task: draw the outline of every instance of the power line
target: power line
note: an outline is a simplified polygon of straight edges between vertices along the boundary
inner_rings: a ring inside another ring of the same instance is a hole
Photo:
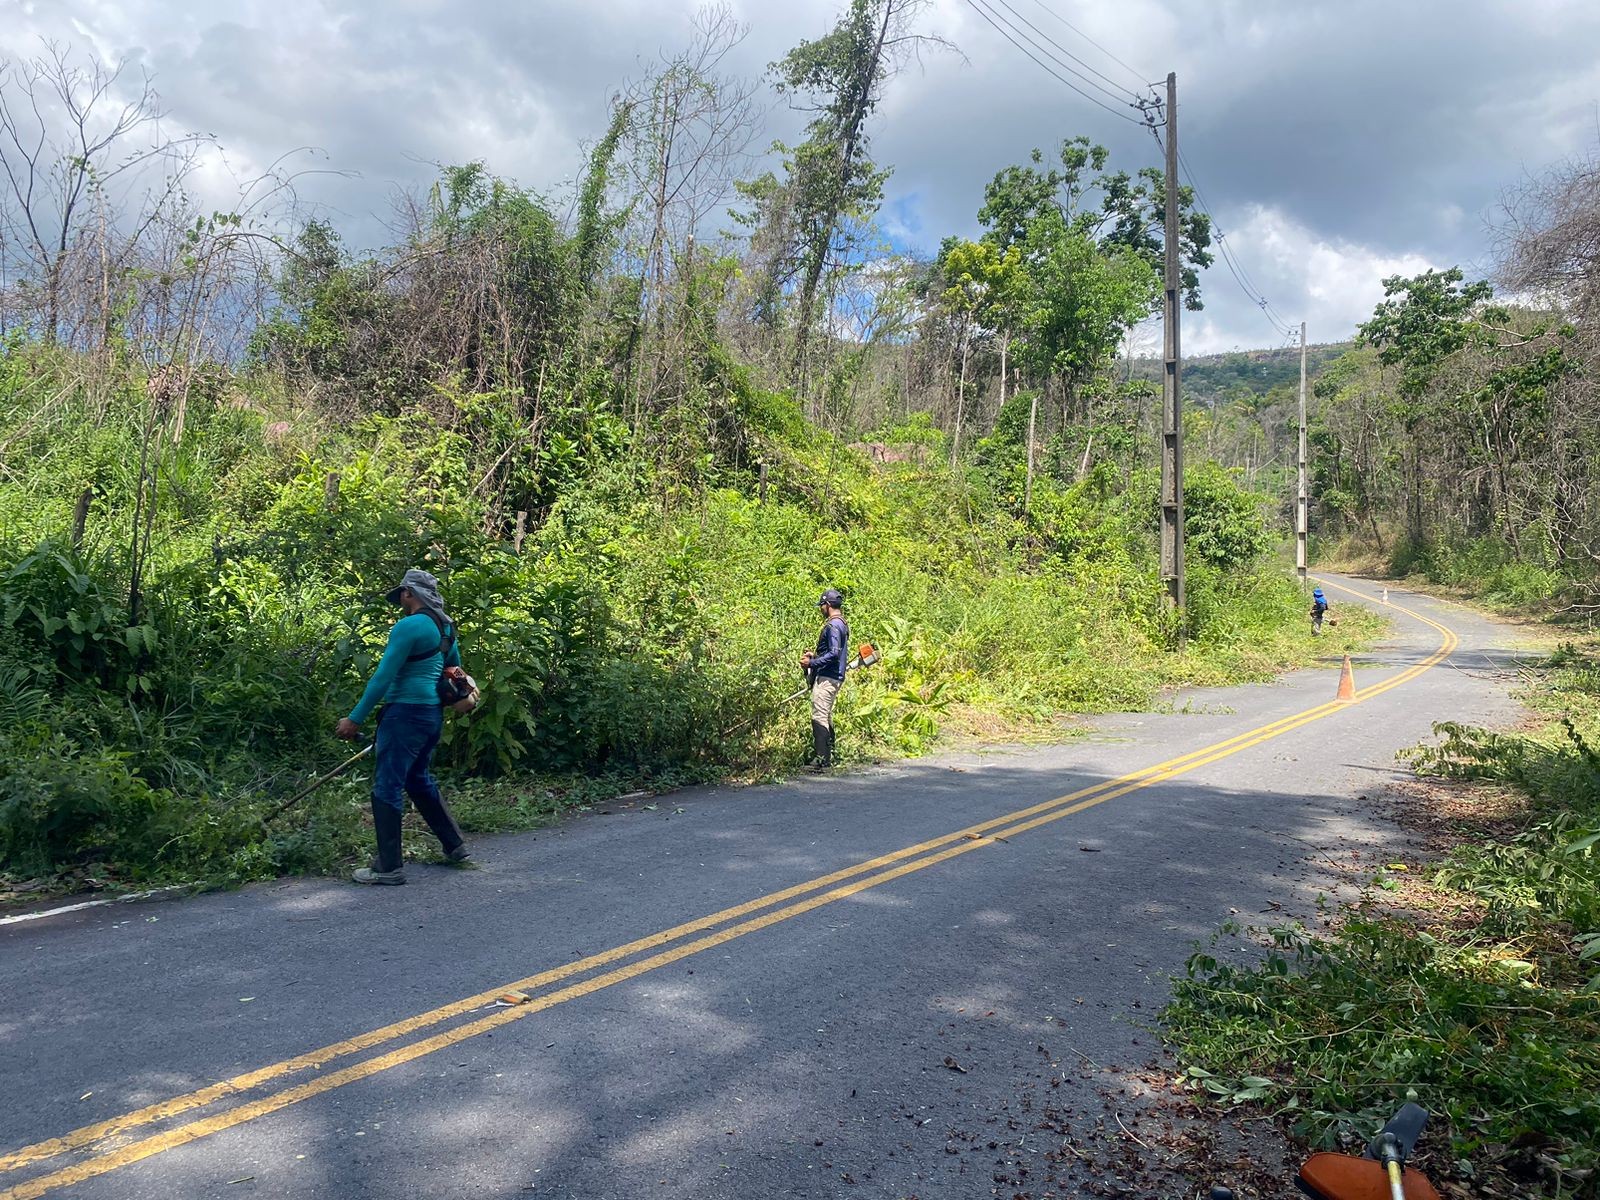
[[[1134,77],[1140,88],[1149,87],[1150,73],[1139,72],[1058,13],[1042,0],[1033,0],[1036,6],[1100,51]]]
[[[1233,260],[1232,264],[1241,278],[1241,283],[1263,308],[1280,326],[1293,332],[1293,325],[1272,307],[1262,291],[1256,284],[1242,261],[1230,252],[1225,255]],[[1185,176],[1194,190],[1197,198],[1216,228],[1219,250],[1228,251],[1225,235],[1219,226],[1214,215],[1209,212],[1209,207],[1187,160],[1180,152],[1180,161]]]
[[[1145,98],[1135,91],[1124,93],[1115,81],[1076,55],[1017,11],[1008,0],[984,0],[995,8],[987,8],[978,0],[965,0],[970,7],[1017,49],[1075,93],[1115,116],[1148,128],[1159,146],[1164,147],[1160,131],[1164,123],[1160,98]],[[1192,170],[1180,150],[1178,157],[1182,174],[1194,192],[1200,211],[1210,219],[1220,257],[1242,292],[1251,300],[1278,334],[1287,338],[1295,332],[1255,285],[1227,243],[1225,234],[1209,208]],[[1040,8],[1141,81],[1140,88],[1149,88],[1140,73],[1039,0],[1033,0]],[[1091,88],[1141,114],[1137,119],[1089,93],[1054,67],[1060,68]],[[1018,22],[1084,70],[1077,69],[1019,27]],[[1105,83],[1098,83],[1083,72],[1088,71]],[[1000,14],[1000,8],[1011,14],[1014,21]]]
[[[1261,312],[1276,333],[1287,338],[1297,336],[1297,330],[1276,310],[1250,277],[1243,264],[1231,250],[1225,234],[1206,201],[1204,194],[1187,159],[1180,150],[1178,156],[1182,174],[1195,194],[1199,209],[1210,220],[1220,257],[1241,290]],[[1159,132],[1153,131],[1159,144],[1161,140]]]
[[[1293,333],[1293,325],[1274,310],[1260,289],[1254,282],[1244,264],[1228,251],[1225,235],[1210,208],[1191,166],[1180,150],[1179,159],[1183,173],[1194,191],[1202,209],[1211,220],[1217,232],[1218,247],[1232,262],[1242,285],[1251,296],[1288,332]]]
[[[976,0],[965,1],[1008,41],[1048,73],[1080,96],[1122,120],[1138,125],[1147,123],[1107,104],[1089,93],[1056,70],[1047,62],[1031,51],[1036,49],[1057,65],[1082,77],[1080,73],[1076,72],[1009,24],[1004,25]],[[1139,108],[1137,104],[1130,102],[1128,107]]]
[[[1243,269],[1228,247],[1224,236],[1219,229],[1217,235],[1217,245],[1224,263],[1228,268],[1241,290],[1261,311],[1263,315],[1276,332],[1287,337],[1294,335],[1288,323],[1273,308],[1267,298],[1256,291],[1247,280],[1243,273]]]
[[[1128,94],[1110,91],[1042,45],[1012,21],[985,4],[1001,4],[1008,8],[1004,0],[985,0],[984,4],[976,0],[966,1],[973,8],[1008,41],[1040,66],[1081,96],[1116,116],[1134,122],[1138,119],[1099,99],[1053,68],[1058,67],[1112,100],[1129,108],[1138,108],[1136,101]]]
[[[996,4],[1005,9],[1051,46],[1111,87],[1107,88],[1094,83],[1078,72],[1076,73],[1104,93],[1119,101],[1124,101],[1128,90],[1083,60],[1079,58],[1015,9],[1007,0],[989,0],[991,4]]]

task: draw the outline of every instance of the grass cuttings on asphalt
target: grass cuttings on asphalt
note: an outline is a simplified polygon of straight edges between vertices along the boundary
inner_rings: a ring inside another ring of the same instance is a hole
[[[1439,742],[1408,756],[1441,804],[1407,806],[1440,854],[1420,872],[1381,871],[1361,901],[1345,909],[1329,935],[1294,926],[1270,930],[1267,953],[1245,956],[1210,949],[1194,954],[1165,1014],[1171,1041],[1194,1088],[1229,1104],[1268,1105],[1305,1141],[1321,1146],[1361,1143],[1412,1093],[1445,1129],[1422,1165],[1445,1190],[1457,1196],[1593,1196],[1600,1166],[1600,752],[1600,645],[1564,644],[1539,667],[1526,699],[1539,718],[1520,731],[1499,732],[1441,723]],[[1218,935],[1222,941],[1246,935],[1234,925]]]

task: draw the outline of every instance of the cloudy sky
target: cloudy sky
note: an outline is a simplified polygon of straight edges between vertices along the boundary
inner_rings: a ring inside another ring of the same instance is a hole
[[[1600,4],[1593,0],[1012,0],[977,0],[1069,66],[1068,51],[1120,87],[1178,72],[1181,145],[1206,201],[1244,270],[1286,321],[1308,320],[1313,342],[1347,337],[1380,295],[1383,275],[1457,263],[1486,271],[1491,261],[1489,229],[1504,189],[1551,162],[1600,144]],[[152,74],[173,126],[215,134],[236,174],[246,178],[287,152],[312,148],[291,161],[345,173],[304,178],[301,195],[327,207],[356,243],[380,241],[394,189],[426,181],[436,164],[485,159],[495,171],[533,187],[559,189],[574,176],[585,146],[603,130],[610,96],[645,63],[688,42],[696,0],[180,0],[0,0],[0,53],[30,55],[47,36],[108,61],[126,59]],[[947,233],[973,234],[984,182],[999,168],[1078,133],[1102,142],[1130,169],[1157,159],[1149,133],[1076,95],[1001,36],[969,0],[933,0],[918,24],[960,49],[927,54],[892,83],[872,134],[876,158],[895,167],[884,218],[897,241],[929,250]],[[753,77],[797,41],[824,33],[846,0],[733,0],[749,31],[730,66]],[[1205,277],[1206,309],[1185,324],[1185,347],[1194,352],[1275,345],[1282,339],[1219,263]],[[774,97],[768,137],[790,133],[796,119]]]

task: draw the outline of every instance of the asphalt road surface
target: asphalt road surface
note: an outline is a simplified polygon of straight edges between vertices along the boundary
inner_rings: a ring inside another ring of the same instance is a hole
[[[1377,795],[1394,772],[1394,752],[1428,737],[1434,720],[1494,721],[1511,715],[1514,657],[1507,632],[1460,609],[1393,590],[1393,637],[1357,664],[1358,703],[1333,705],[1338,669],[1331,664],[1266,685],[1189,693],[1168,713],[1106,717],[1068,745],[962,754],[756,789],[697,789],[571,819],[545,832],[478,840],[479,871],[412,864],[407,888],[360,888],[334,880],[296,880],[164,904],[116,905],[0,928],[0,1200],[204,1197],[971,1197],[1014,1193],[993,1178],[993,1142],[1021,1161],[1050,1147],[1019,1115],[1023,1082],[1049,1080],[1085,1120],[1138,1089],[1138,1068],[1157,1052],[1152,1024],[1193,944],[1228,919],[1273,922],[1346,883],[1331,869],[1357,850],[1389,854],[1395,835]],[[1376,586],[1327,576],[1336,606]],[[528,1001],[495,1006],[513,988]]]

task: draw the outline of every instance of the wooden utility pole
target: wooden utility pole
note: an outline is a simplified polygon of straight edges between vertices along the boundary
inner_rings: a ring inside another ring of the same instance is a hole
[[[71,545],[74,552],[81,552],[89,510],[93,499],[93,487],[88,487],[80,495],[75,506],[71,534]]]
[[[950,468],[953,474],[957,467],[964,412],[964,395],[967,378],[970,344],[970,333],[964,337],[963,342],[955,422],[951,446]]]
[[[1161,467],[1161,530],[1160,567],[1168,604],[1176,614],[1179,646],[1184,643],[1184,520],[1182,460],[1183,419],[1180,388],[1181,364],[1180,318],[1181,298],[1177,104],[1175,73],[1169,73],[1166,83],[1165,127],[1164,325],[1164,359]]]
[[[1296,509],[1296,566],[1298,578],[1303,591],[1308,581],[1308,487],[1307,424],[1307,367],[1306,322],[1300,324],[1300,366],[1298,452],[1298,485]]]
[[[1030,397],[1030,409],[1027,430],[1027,463],[1025,481],[1024,510],[1031,513],[1031,497],[1033,488],[1035,431],[1039,396],[1036,388]]]

